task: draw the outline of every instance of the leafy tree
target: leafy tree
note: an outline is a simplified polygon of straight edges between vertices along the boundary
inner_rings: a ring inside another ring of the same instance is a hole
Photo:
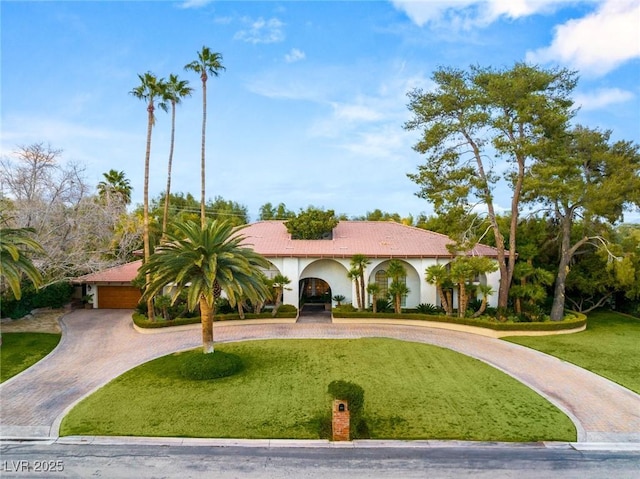
[[[222,55],[216,52],[212,52],[209,47],[203,46],[201,50],[197,53],[197,59],[184,66],[185,70],[192,71],[199,74],[202,82],[203,102],[202,127],[201,144],[201,192],[200,211],[201,223],[204,229],[205,217],[205,170],[205,150],[206,128],[207,104],[207,82],[209,74],[217,77],[220,71],[227,69],[222,64]]]
[[[176,105],[181,103],[182,99],[192,95],[193,89],[189,86],[189,82],[185,80],[180,80],[176,74],[170,74],[168,79],[164,86],[163,96],[165,101],[171,103],[171,133],[170,148],[168,162],[167,181],[164,207],[162,225],[162,235],[165,236],[167,227],[170,199],[173,153],[174,153],[175,133],[175,125]]]
[[[287,209],[285,203],[279,203],[277,207],[275,207],[269,202],[260,207],[259,221],[274,220],[283,220],[293,218],[296,216],[295,212]]]
[[[34,228],[33,238],[42,246],[46,259],[36,264],[45,284],[53,283],[122,263],[131,251],[142,246],[125,241],[114,243],[114,232],[125,213],[121,202],[106,202],[93,195],[91,186],[85,181],[84,168],[72,162],[62,162],[62,151],[40,142],[18,147],[16,151],[0,160],[0,182],[11,199],[0,195],[2,212],[8,228]]]
[[[291,283],[291,281],[288,277],[281,274],[276,274],[271,280],[271,285],[276,292],[276,298],[274,306],[272,313],[272,316],[275,317],[281,305],[283,293],[287,285]]]
[[[0,292],[4,293],[5,289],[10,288],[15,300],[20,300],[22,296],[22,292],[21,283],[24,276],[35,286],[38,287],[42,282],[42,278],[40,272],[34,265],[30,256],[41,254],[44,252],[39,243],[31,236],[35,231],[31,228],[9,228],[2,226],[0,230]]]
[[[147,106],[147,131],[144,174],[143,205],[143,235],[144,257],[145,262],[149,260],[150,252],[149,219],[149,198],[148,194],[149,186],[149,168],[151,148],[152,130],[155,123],[155,111],[156,101],[159,101],[158,106],[166,111],[168,106],[162,101],[165,89],[165,83],[163,79],[159,79],[149,71],[142,75],[138,74],[140,84],[130,92],[134,97],[145,102]],[[149,319],[153,319],[154,316],[153,299],[148,297],[147,304]],[[149,275],[146,280],[148,285],[150,279]]]
[[[131,203],[131,196],[132,188],[129,180],[123,171],[119,171],[112,169],[107,173],[103,173],[104,180],[100,181],[97,186],[98,196],[104,201],[108,203],[115,201],[124,205],[127,205]]]
[[[248,223],[248,211],[247,207],[231,200],[226,200],[218,196],[213,200],[209,200],[205,206],[207,218],[228,221],[234,226],[239,226]],[[199,220],[200,204],[190,193],[177,192],[169,194],[169,216],[171,220],[167,226],[167,230],[172,231],[174,223]],[[151,246],[158,244],[161,237],[161,222],[164,214],[166,194],[160,194],[150,201],[149,217],[150,239]],[[139,206],[135,213],[143,214]]]
[[[183,291],[187,291],[187,304],[190,311],[200,307],[204,353],[214,353],[213,334],[213,323],[215,315],[215,302],[223,290],[233,307],[241,298],[247,298],[252,301],[259,301],[270,296],[267,285],[262,281],[261,270],[269,268],[269,262],[253,250],[242,246],[244,238],[240,232],[229,223],[208,220],[203,227],[192,221],[176,225],[177,233],[167,232],[167,243],[160,244],[139,271],[139,275],[149,275],[153,280],[145,285],[143,298],[147,300],[162,292],[167,285],[171,286],[171,299],[173,304]]]
[[[334,210],[329,210],[325,211],[316,207],[310,206],[305,211],[301,210],[297,216],[285,222],[286,229],[291,235],[293,239],[300,239],[315,240],[324,239],[331,236],[333,230],[337,225],[339,221],[336,217]]]
[[[427,156],[428,161],[418,167],[418,173],[408,176],[422,188],[417,195],[433,202],[436,213],[442,213],[451,210],[461,214],[469,213],[478,202],[484,204],[494,234],[501,275],[498,297],[499,315],[506,309],[515,262],[517,229],[523,185],[528,167],[564,130],[573,113],[570,95],[576,84],[576,74],[565,70],[548,70],[519,63],[510,69],[496,70],[488,68],[473,67],[468,71],[450,68],[440,68],[432,76],[437,88],[428,92],[416,89],[409,93],[409,107],[414,117],[404,125],[407,130],[422,130],[422,138],[413,148]],[[499,159],[511,165],[504,176],[512,191],[508,246],[499,227],[494,196],[500,178],[493,169],[490,146]]]
[[[515,303],[515,311],[518,315],[523,313],[523,302],[527,303],[530,310],[537,303],[543,302],[547,295],[546,287],[553,283],[553,273],[542,268],[535,267],[530,259],[523,261],[518,261],[515,266],[514,275],[516,282],[512,287],[510,293]]]
[[[566,291],[566,299],[571,308],[581,312],[587,313],[595,309],[615,302],[616,309],[634,313],[634,304],[640,296],[640,225],[622,225],[616,228],[612,228],[606,235],[607,245],[606,249],[600,245],[586,244],[573,258],[570,272],[567,276]],[[580,232],[582,228],[579,223],[573,227]],[[572,238],[580,237],[572,234]]]
[[[578,126],[565,135],[562,142],[549,145],[547,158],[532,165],[524,198],[532,203],[541,204],[560,226],[560,257],[556,277],[551,319],[557,321],[564,318],[566,280],[569,273],[572,258],[587,242],[606,248],[606,241],[603,235],[609,225],[622,219],[624,210],[632,205],[640,206],[640,151],[638,145],[625,141],[610,142],[611,131],[602,132]],[[581,224],[583,231],[579,238],[572,239],[572,227],[576,218],[582,218]]]

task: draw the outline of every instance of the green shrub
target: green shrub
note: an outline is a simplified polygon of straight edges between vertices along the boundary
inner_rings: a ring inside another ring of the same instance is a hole
[[[22,298],[18,301],[10,297],[3,297],[0,303],[0,316],[4,317],[6,316],[15,319],[21,318],[30,313],[30,311],[36,308],[43,308],[47,307],[54,308],[61,308],[70,301],[73,293],[73,286],[67,282],[57,282],[37,290],[30,284],[24,284],[22,288]]]
[[[339,399],[346,400],[348,403],[351,416],[358,416],[361,414],[364,407],[364,391],[362,387],[352,382],[341,380],[333,380],[328,386],[328,392],[333,399]]]
[[[393,303],[390,299],[384,298],[381,298],[377,299],[376,304],[377,312],[381,313],[388,312],[392,312],[394,309]]]
[[[426,303],[421,303],[416,307],[416,311],[419,313],[426,314],[437,314],[442,311],[441,310],[440,308],[430,303],[424,304]]]
[[[366,421],[363,416],[364,404],[364,389],[360,386],[352,382],[341,380],[334,380],[328,386],[328,392],[334,400],[339,399],[347,401],[350,414],[350,439],[363,439],[370,438],[370,432]],[[320,423],[320,427],[324,427],[324,423]]]
[[[297,313],[297,309],[294,305],[288,304],[283,304],[279,307],[277,315],[278,316],[282,313]]]
[[[355,312],[358,310],[351,304],[341,304],[340,306],[336,306],[331,310],[334,312],[340,312],[344,313]]]
[[[219,351],[209,354],[194,351],[183,354],[180,370],[181,375],[187,379],[194,380],[205,380],[216,379],[230,376],[239,372],[243,369],[243,363],[240,357],[234,354]]]

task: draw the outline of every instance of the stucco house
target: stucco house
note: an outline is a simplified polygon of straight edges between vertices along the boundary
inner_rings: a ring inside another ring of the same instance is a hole
[[[279,273],[292,280],[283,294],[283,303],[299,306],[302,300],[329,300],[335,295],[343,295],[346,303],[356,303],[355,283],[349,279],[350,260],[356,254],[365,255],[371,261],[364,273],[367,283],[375,282],[380,285],[382,292],[387,290],[390,280],[385,272],[391,259],[399,259],[407,270],[406,284],[411,291],[403,301],[403,306],[410,308],[422,303],[430,303],[436,305],[440,303],[435,287],[424,280],[425,270],[431,265],[449,263],[454,257],[446,247],[453,242],[447,236],[418,228],[393,222],[357,221],[340,221],[328,238],[320,240],[302,240],[292,239],[283,221],[260,221],[247,226],[240,233],[246,237],[245,243],[270,261],[272,267],[266,273],[269,278]],[[93,294],[94,308],[135,308],[141,292],[130,284],[142,262],[138,261],[77,278],[75,282],[87,285],[87,294]],[[491,286],[498,292],[500,273],[497,271],[477,278],[477,282]],[[469,254],[496,258],[496,248],[478,244]],[[489,305],[497,305],[497,294],[489,298]]]

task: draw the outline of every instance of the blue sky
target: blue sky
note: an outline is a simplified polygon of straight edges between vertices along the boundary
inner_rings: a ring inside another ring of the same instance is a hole
[[[141,203],[146,129],[146,106],[127,93],[138,84],[137,74],[150,71],[162,77],[174,73],[190,81],[196,92],[178,108],[172,190],[199,195],[201,106],[200,78],[182,69],[204,44],[222,54],[226,71],[208,82],[207,197],[220,196],[246,205],[254,220],[261,204],[282,202],[295,211],[312,204],[356,217],[376,208],[405,215],[432,212],[430,204],[414,195],[419,188],[407,178],[424,159],[411,149],[418,136],[401,128],[408,117],[406,92],[416,87],[430,89],[432,72],[441,65],[466,68],[471,64],[501,68],[520,60],[578,70],[581,78],[574,99],[582,107],[575,121],[588,126],[613,130],[613,138],[640,142],[640,3],[635,0],[568,1],[546,0],[355,1],[326,2],[189,0],[184,2],[156,1],[120,2],[1,2],[2,77],[1,154],[9,157],[16,146],[41,141],[64,150],[64,160],[86,164],[86,181],[95,186],[109,169],[123,170],[134,185],[133,203]],[[153,134],[150,195],[156,197],[165,188],[171,116],[159,111]],[[499,208],[509,205],[508,194],[498,197]],[[640,221],[636,212],[625,219]]]

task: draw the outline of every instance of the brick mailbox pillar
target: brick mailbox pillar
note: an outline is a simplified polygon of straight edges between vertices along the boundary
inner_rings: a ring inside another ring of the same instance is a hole
[[[347,401],[343,400],[333,400],[332,417],[332,441],[350,441],[350,414]]]

